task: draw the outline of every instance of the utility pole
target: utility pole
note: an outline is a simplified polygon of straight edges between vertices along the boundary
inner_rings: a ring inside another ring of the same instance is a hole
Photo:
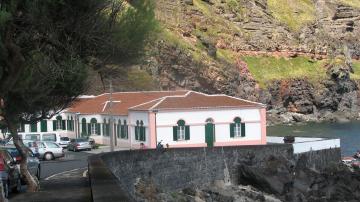
[[[110,129],[109,128],[110,136],[110,151],[113,152],[114,150],[114,144],[113,127],[113,123],[112,108],[113,104],[112,97],[113,90],[112,83],[112,77],[110,77],[110,86],[108,87],[110,87],[109,91],[110,89],[109,106],[109,113],[110,119],[109,123]]]

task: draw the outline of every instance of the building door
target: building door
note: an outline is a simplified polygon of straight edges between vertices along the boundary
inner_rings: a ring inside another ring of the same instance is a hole
[[[207,144],[208,147],[213,147],[215,138],[215,126],[212,119],[207,119],[205,127],[205,140]]]

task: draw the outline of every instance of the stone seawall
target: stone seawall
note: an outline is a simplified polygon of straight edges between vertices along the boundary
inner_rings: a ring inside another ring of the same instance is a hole
[[[339,148],[333,148],[331,149],[327,149],[316,151],[312,151],[304,153],[299,154],[295,154],[295,159],[298,165],[304,168],[310,168],[318,170],[322,170],[330,165],[328,164],[332,162],[338,163],[341,159],[341,149]]]
[[[100,157],[104,163],[117,178],[122,191],[129,199],[137,201],[142,199],[145,194],[147,198],[160,192],[173,192],[190,187],[201,187],[212,183],[218,180],[222,181],[226,184],[245,184],[241,180],[239,172],[243,166],[263,169],[269,167],[269,160],[276,158],[279,159],[284,159],[285,164],[303,167],[322,169],[331,162],[340,162],[340,149],[334,149],[318,151],[294,155],[292,145],[283,144],[281,145],[271,145],[231,147],[201,148],[170,149],[164,151],[150,150],[121,151],[110,153],[100,154]]]
[[[130,151],[125,151],[103,154],[102,158],[105,163],[118,179],[123,190],[129,194],[131,198],[136,199],[136,187],[140,187],[143,182],[147,186],[153,186],[162,191],[173,191],[188,187],[198,187],[202,185],[211,183],[217,180],[223,180],[227,183],[238,184],[238,171],[239,165],[253,165],[262,167],[266,160],[272,156],[276,157],[281,156],[290,160],[294,157],[291,145],[266,145],[264,146],[221,147],[214,148],[170,149],[163,152],[154,150]]]

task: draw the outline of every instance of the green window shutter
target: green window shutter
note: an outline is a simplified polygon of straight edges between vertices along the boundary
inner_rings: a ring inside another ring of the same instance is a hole
[[[125,138],[128,139],[128,127],[126,124],[124,127]]]
[[[233,138],[234,138],[235,124],[236,123],[231,123],[230,126],[230,137]]]
[[[140,139],[138,137],[138,126],[135,126],[135,140],[136,140]]]
[[[96,126],[96,134],[99,135],[100,135],[100,127],[101,129],[100,123],[97,123]]]
[[[82,122],[82,130],[81,134],[86,134],[87,134],[86,128],[87,130],[86,123],[87,122]],[[83,136],[84,135],[82,135],[82,136]]]
[[[190,140],[190,126],[185,126],[185,140]]]
[[[29,131],[33,132],[37,132],[37,123],[32,124],[30,126],[32,127],[30,128],[31,130]]]
[[[122,138],[122,125],[120,124],[118,124],[118,137],[121,138]]]
[[[123,138],[125,137],[124,131],[124,127],[122,124],[120,127],[120,137]]]
[[[145,131],[146,131],[144,126],[140,127],[141,131],[140,130],[141,134],[141,138],[142,136],[141,140],[144,141],[145,141],[146,137],[145,135]]]
[[[87,129],[88,129],[87,133],[90,137],[91,133],[91,123],[88,123],[87,125]]]
[[[173,126],[173,141],[177,141],[178,140],[177,135],[177,126]]]
[[[43,120],[39,123],[41,123],[41,132],[47,132],[47,120]]]
[[[62,125],[61,123],[62,127],[62,130],[66,130],[66,121],[64,120],[62,120]]]
[[[56,131],[57,130],[56,123],[58,121],[54,120],[53,121],[53,131]]]
[[[245,131],[245,123],[241,123],[241,137],[245,137],[246,134],[245,133],[246,129]]]

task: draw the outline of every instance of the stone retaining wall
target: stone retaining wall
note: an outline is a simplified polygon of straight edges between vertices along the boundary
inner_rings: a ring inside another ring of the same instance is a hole
[[[293,155],[293,149],[291,145],[283,144],[285,145],[242,146],[238,147],[195,148],[173,149],[169,149],[164,151],[150,150],[123,151],[101,154],[101,158],[115,176],[118,178],[121,189],[134,200],[138,200],[137,193],[142,192],[150,192],[146,194],[151,195],[151,191],[160,190],[164,192],[170,192],[189,187],[199,187],[213,182],[216,180],[222,180],[226,183],[239,184],[239,165],[246,165],[260,167],[265,167],[266,160],[272,157],[283,157],[293,164],[298,160],[305,165],[313,165],[318,168],[322,168],[327,163],[340,161],[340,149],[336,149],[329,151],[318,151],[298,156]]]

